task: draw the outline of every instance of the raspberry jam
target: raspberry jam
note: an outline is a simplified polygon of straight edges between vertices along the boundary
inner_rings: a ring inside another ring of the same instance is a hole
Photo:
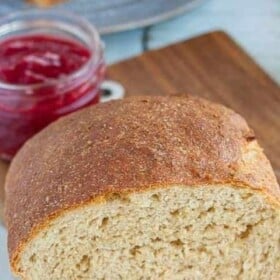
[[[90,105],[98,103],[99,99],[99,88],[104,76],[105,67],[101,48],[95,48],[69,36],[37,33],[9,36],[0,40],[0,157],[6,159],[11,159],[26,140],[59,117]]]
[[[72,41],[53,36],[35,35],[29,36],[17,37],[0,42],[0,80],[3,82],[18,85],[26,85],[47,82],[51,79],[57,79],[70,74],[80,69],[89,59],[91,55],[89,50],[82,45]]]

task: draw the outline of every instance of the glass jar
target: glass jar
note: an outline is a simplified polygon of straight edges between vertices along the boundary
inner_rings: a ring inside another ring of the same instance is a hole
[[[79,109],[99,102],[100,92],[100,85],[104,77],[105,67],[103,55],[103,46],[97,31],[89,22],[75,15],[66,13],[46,11],[29,11],[14,14],[4,18],[0,22],[0,77],[0,158],[10,160],[27,139],[58,118]]]

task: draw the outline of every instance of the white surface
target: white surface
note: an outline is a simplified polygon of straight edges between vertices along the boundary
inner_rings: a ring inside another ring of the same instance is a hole
[[[109,80],[105,80],[102,84],[101,86],[102,90],[107,90],[111,93],[107,96],[103,94],[102,96],[101,94],[101,102],[106,102],[114,100],[116,100],[124,98],[125,94],[125,90],[123,86],[119,83],[115,81]]]
[[[6,241],[7,237],[6,231],[3,226],[0,225],[0,280],[12,280],[14,279],[11,274],[9,270],[8,258]]]

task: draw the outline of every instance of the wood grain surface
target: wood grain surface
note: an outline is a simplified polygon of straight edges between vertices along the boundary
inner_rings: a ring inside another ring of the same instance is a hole
[[[213,32],[202,36],[158,50],[148,52],[142,55],[111,66],[108,72],[109,77],[122,83],[126,90],[127,96],[136,95],[165,95],[183,93],[192,93],[221,103],[233,109],[245,117],[250,125],[255,131],[258,139],[272,163],[279,181],[280,177],[280,88],[228,35],[222,32]]]
[[[5,178],[8,168],[8,163],[6,162],[0,161],[0,225],[2,220],[3,221],[3,214],[4,204],[4,184]]]
[[[271,162],[279,180],[280,176],[280,88],[229,36],[222,32],[214,32],[158,50],[148,52],[142,55],[111,66],[108,70],[108,75],[111,79],[119,81],[125,87],[127,96],[138,95],[162,95],[191,93],[219,102],[235,110],[245,117],[250,125],[254,129],[259,140]],[[0,162],[0,216],[3,197],[3,185],[7,164]]]

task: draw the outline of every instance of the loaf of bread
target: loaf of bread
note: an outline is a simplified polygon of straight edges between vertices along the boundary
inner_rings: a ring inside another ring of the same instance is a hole
[[[132,279],[183,279],[192,280],[217,279],[280,280],[280,191],[270,164],[256,140],[253,132],[241,116],[222,106],[194,97],[136,97],[98,105],[72,114],[52,124],[25,144],[13,161],[9,170],[6,183],[7,200],[6,216],[8,227],[8,243],[11,266],[14,274],[25,280]]]

